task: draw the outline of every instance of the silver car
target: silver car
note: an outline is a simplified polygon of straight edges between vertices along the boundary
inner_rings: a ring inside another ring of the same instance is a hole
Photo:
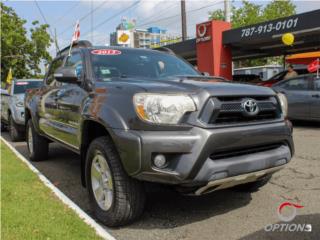
[[[288,102],[288,115],[289,119],[296,120],[305,120],[320,121],[320,78],[317,78],[316,74],[308,74],[304,75],[300,75],[296,77],[281,81],[273,85],[272,87],[275,91],[280,92],[286,95]]]
[[[25,94],[27,89],[36,88],[40,87],[42,84],[42,80],[36,79],[16,79],[12,81],[12,85],[6,90],[1,90],[1,130],[4,130],[4,126],[8,126],[9,131],[12,141],[17,141],[22,139],[24,135],[25,128],[24,109],[24,102]]]

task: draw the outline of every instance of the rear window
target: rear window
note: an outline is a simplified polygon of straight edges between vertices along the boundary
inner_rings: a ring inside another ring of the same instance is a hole
[[[42,81],[17,81],[19,82],[15,82],[14,89],[14,94],[18,94],[25,93],[27,89],[37,88],[41,86],[42,85]]]

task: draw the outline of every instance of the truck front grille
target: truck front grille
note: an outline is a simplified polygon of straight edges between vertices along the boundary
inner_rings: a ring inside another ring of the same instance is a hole
[[[275,143],[273,144],[269,144],[260,146],[256,146],[232,150],[220,151],[216,152],[211,154],[210,157],[213,160],[217,160],[227,158],[236,157],[251,154],[267,151],[276,149],[282,146],[284,144],[282,143]]]
[[[281,110],[277,100],[275,97],[256,97],[221,97],[213,98],[214,105],[212,114],[209,120],[208,124],[231,124],[251,122],[268,121],[280,118],[281,114]],[[243,105],[244,101],[249,98],[255,100],[259,109],[258,113],[254,116],[250,116],[246,115]]]

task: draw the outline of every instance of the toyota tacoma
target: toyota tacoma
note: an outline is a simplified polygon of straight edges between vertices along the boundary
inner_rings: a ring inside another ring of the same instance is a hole
[[[25,119],[27,127],[27,143],[29,151],[29,158],[33,161],[41,161],[47,158],[49,142],[57,142],[80,155],[82,183],[87,188],[93,211],[98,219],[108,226],[117,226],[126,224],[135,219],[142,213],[145,201],[145,182],[161,183],[172,186],[184,194],[202,195],[216,190],[237,186],[248,190],[257,189],[266,183],[273,173],[284,167],[291,159],[294,152],[291,123],[287,119],[287,103],[284,94],[277,94],[269,88],[230,82],[218,77],[203,76],[190,65],[170,52],[154,50],[113,47],[96,47],[85,41],[80,41],[73,46],[70,56],[67,48],[61,51],[50,65],[42,87],[29,91],[25,101]]]
[[[13,142],[21,140],[24,138],[25,126],[24,127],[25,122],[24,111],[25,110],[24,103],[25,94],[28,89],[41,87],[42,81],[38,79],[14,79],[8,89],[1,92],[1,130],[5,130],[5,126],[9,131],[10,138]]]

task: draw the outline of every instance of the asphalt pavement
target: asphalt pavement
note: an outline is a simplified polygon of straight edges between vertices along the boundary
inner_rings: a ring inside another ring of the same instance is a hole
[[[126,227],[107,229],[117,239],[144,240],[176,240],[181,239],[190,240],[194,239],[209,240],[213,239],[217,240],[242,239],[288,239],[292,240],[299,239],[309,239],[316,240],[320,239],[320,125],[315,123],[299,123],[294,129],[294,138],[296,150],[295,156],[285,169],[273,175],[271,181],[257,192],[249,193],[238,192],[234,190],[222,190],[203,196],[197,197],[183,196],[170,189],[158,189],[148,192],[146,209],[141,219]],[[86,189],[81,186],[80,171],[80,159],[78,155],[63,148],[53,142],[50,146],[49,159],[45,161],[31,163],[36,167],[62,191],[85,211],[91,215]],[[297,216],[289,223],[312,224],[312,232],[265,232],[265,225],[281,223],[276,212],[279,204],[286,201],[299,204],[305,207],[297,209]],[[27,150],[25,142],[11,143],[22,155],[26,156]],[[9,141],[8,132],[3,132],[2,136]]]

